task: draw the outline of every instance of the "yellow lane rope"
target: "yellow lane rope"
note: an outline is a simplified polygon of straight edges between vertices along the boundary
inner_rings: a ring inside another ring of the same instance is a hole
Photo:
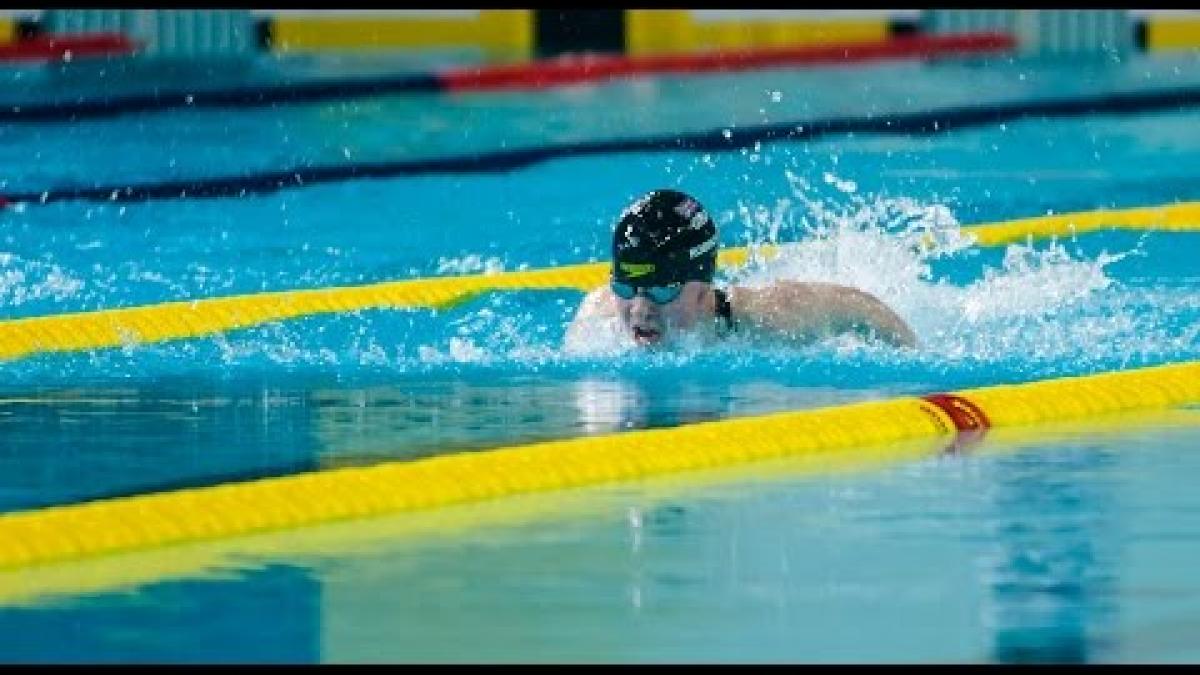
[[[654,429],[517,446],[364,467],[353,467],[238,483],[82,503],[0,515],[0,568],[9,568],[396,513],[410,512],[501,497],[606,483],[774,459],[840,452],[850,455],[875,446],[906,447],[901,441],[954,434],[996,426],[1016,426],[1077,419],[1127,411],[1162,409],[1200,401],[1200,360],[1149,368],[890,400],[702,423],[670,429]]]
[[[146,306],[75,313],[0,321],[0,362],[42,353],[78,351],[204,336],[286,319],[375,308],[418,308],[445,309],[487,291],[506,289],[574,289],[586,292],[604,283],[608,266],[603,262],[544,269],[491,274],[405,280],[358,286],[272,292],[173,302]],[[1181,231],[1200,230],[1200,201],[1166,206],[1057,215],[963,228],[987,247],[1031,237],[1037,238],[1085,232],[1105,227],[1152,228]],[[746,247],[722,251],[720,264],[730,266],[743,265],[749,256]]]
[[[1021,241],[1029,237],[1037,239],[1086,233],[1102,229],[1158,230],[1173,231],[1200,231],[1200,202],[1183,202],[1177,204],[1117,210],[1101,210],[1037,217],[962,228],[976,237],[977,244],[981,246],[992,246]]]
[[[84,350],[203,336],[280,320],[320,314],[350,312],[372,308],[447,308],[485,291],[503,289],[572,288],[586,291],[603,283],[608,267],[600,263],[518,272],[397,281],[360,286],[272,292],[173,302],[146,306],[18,319],[0,322],[0,360],[9,360],[39,353]]]
[[[629,508],[648,509],[692,495],[698,490],[718,489],[725,500],[745,491],[726,488],[741,485],[761,486],[820,476],[848,475],[935,456],[947,446],[946,438],[933,436],[882,446],[866,446],[851,452],[819,453],[669,475],[642,482],[634,492],[620,484],[588,489],[529,493],[496,500],[458,504],[440,508],[206,540],[4,570],[0,570],[0,605],[42,604],[47,598],[128,590],[170,579],[218,574],[266,560],[315,561],[330,557],[373,555],[438,543],[482,529],[538,527],[587,519],[624,517]],[[1082,437],[1092,442],[1098,437],[1110,438],[1149,430],[1190,433],[1200,425],[1200,408],[1128,412],[1028,427],[1010,427],[990,431],[984,442],[968,447],[971,457],[1017,453],[1032,445],[1069,444]]]
[[[672,475],[642,483],[632,498],[627,486],[616,484],[588,489],[529,493],[496,500],[450,505],[442,508],[357,519],[145,549],[0,571],[0,604],[36,602],[45,596],[101,592],[115,588],[128,588],[168,578],[190,576],[245,564],[251,558],[300,558],[343,557],[413,547],[459,537],[477,528],[515,528],[531,524],[540,527],[625,511],[628,507],[649,508],[693,490],[743,481],[758,484],[815,475],[847,474],[934,455],[946,441],[930,436],[900,444],[865,448],[860,452],[802,456]],[[1159,424],[1188,424],[1189,420],[1159,420]]]
[[[634,493],[620,484],[589,489],[530,493],[496,500],[458,504],[441,508],[198,541],[0,571],[0,605],[42,604],[47,598],[128,590],[170,579],[217,574],[267,560],[314,561],[332,556],[378,555],[436,543],[482,529],[511,529],[533,525],[540,528],[559,522],[623,516],[629,508],[650,509],[704,489],[721,489],[723,495],[744,494],[744,490],[723,490],[743,483],[759,486],[819,476],[838,477],[938,455],[947,445],[946,438],[933,436],[882,446],[867,446],[851,452],[819,453],[676,474],[642,482]],[[971,456],[1015,453],[1047,441],[1068,444],[1082,437],[1092,440],[1151,430],[1189,432],[1200,425],[1200,408],[1128,412],[1030,427],[1010,427],[990,431],[984,442],[968,448]]]

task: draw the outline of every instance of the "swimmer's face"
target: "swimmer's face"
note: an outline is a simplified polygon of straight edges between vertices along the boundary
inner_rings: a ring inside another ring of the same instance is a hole
[[[641,292],[631,299],[624,299],[614,294],[622,330],[639,346],[648,347],[662,344],[674,338],[677,333],[691,329],[709,312],[707,302],[711,289],[711,284],[700,281],[690,281],[685,283],[678,297],[666,304],[658,304]]]

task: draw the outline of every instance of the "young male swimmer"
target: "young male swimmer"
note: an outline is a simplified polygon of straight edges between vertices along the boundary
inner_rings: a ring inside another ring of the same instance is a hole
[[[800,344],[847,332],[902,347],[916,347],[916,337],[910,327],[884,303],[868,293],[833,283],[779,281],[760,289],[735,286],[725,290],[713,287],[719,240],[714,222],[696,199],[675,190],[655,190],[636,201],[621,214],[613,233],[613,258],[609,284],[587,294],[567,331],[566,344],[578,343],[600,323],[616,319],[620,331],[641,348],[667,345],[685,333],[720,336],[736,331]]]

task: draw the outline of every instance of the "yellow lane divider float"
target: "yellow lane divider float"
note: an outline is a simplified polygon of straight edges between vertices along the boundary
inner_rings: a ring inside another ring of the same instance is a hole
[[[492,274],[405,280],[359,286],[272,292],[164,303],[155,305],[17,319],[0,322],[0,362],[48,352],[70,352],[204,336],[286,319],[375,308],[448,308],[484,292],[506,289],[575,289],[586,292],[604,283],[608,268],[604,262]],[[963,228],[983,245],[996,245],[1032,237],[1037,238],[1084,232],[1108,227],[1175,230],[1200,230],[1200,201],[1173,205],[1122,210],[1086,212],[1036,218]],[[721,252],[721,265],[742,265],[748,260],[747,248],[735,248]]]
[[[324,559],[385,555],[399,550],[409,554],[424,547],[459,539],[482,530],[536,528],[539,533],[559,524],[628,518],[629,508],[646,511],[694,497],[698,491],[705,491],[705,499],[734,500],[746,494],[746,486],[760,489],[821,476],[831,479],[936,456],[948,448],[945,437],[931,436],[879,446],[866,446],[846,452],[810,453],[702,471],[687,471],[644,481],[631,491],[628,484],[614,483],[589,489],[537,492],[432,509],[323,523],[306,527],[264,531],[246,535],[217,538],[0,570],[0,605],[43,605],[48,598],[126,591],[171,579],[208,577],[280,560],[303,567]],[[1089,445],[1142,433],[1194,434],[1200,423],[1200,407],[1125,412],[1078,420],[989,430],[986,442],[969,447],[971,458],[1019,453],[1031,446],[1069,447],[1084,438]]]
[[[1035,239],[1082,234],[1103,229],[1156,230],[1171,231],[1200,231],[1200,202],[1183,202],[1177,204],[1116,210],[1099,210],[1029,218],[963,228],[975,236],[977,245],[992,246],[1022,241],[1029,237]]]
[[[1126,371],[976,389],[702,423],[668,429],[653,429],[540,443],[363,467],[352,467],[245,482],[112,499],[0,515],[0,568],[11,568],[396,513],[411,512],[508,496],[615,482],[773,459],[823,455],[849,457],[883,446],[906,449],[905,440],[982,433],[990,427],[1020,426],[1140,410],[1153,410],[1200,402],[1200,361]]]
[[[149,343],[209,335],[275,321],[322,314],[351,312],[371,308],[448,308],[486,291],[505,289],[574,288],[588,291],[604,282],[608,267],[599,263],[489,275],[477,275],[396,281],[359,286],[272,292],[164,303],[155,305],[17,319],[0,322],[0,362],[40,353],[77,351]]]

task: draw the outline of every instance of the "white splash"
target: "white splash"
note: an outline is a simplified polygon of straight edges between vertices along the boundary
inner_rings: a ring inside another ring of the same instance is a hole
[[[834,282],[872,293],[899,313],[917,332],[923,351],[944,358],[990,358],[1032,352],[1049,358],[1070,356],[1100,337],[1126,331],[1131,318],[1117,308],[1107,307],[1108,316],[1083,317],[1100,307],[1096,297],[1113,285],[1104,268],[1137,251],[1099,255],[1093,260],[1071,257],[1063,243],[1053,239],[1046,242],[1008,245],[999,268],[983,267],[979,279],[962,287],[932,277],[931,262],[943,258],[965,258],[980,253],[969,232],[964,231],[946,205],[922,204],[908,198],[871,198],[858,196],[843,204],[828,204],[810,196],[810,187],[803,179],[788,173],[794,194],[778,200],[775,209],[762,206],[744,210],[743,227],[758,239],[749,265],[730,274],[730,282],[758,288],[779,280]],[[773,259],[762,255],[761,246],[788,240]],[[828,174],[825,181],[845,187],[842,180]]]
[[[470,254],[457,258],[439,257],[436,272],[440,275],[463,275],[480,273],[487,274],[496,274],[504,271],[505,265],[501,259],[497,257],[484,258],[477,254]]]
[[[1123,303],[1123,296],[1105,273],[1105,267],[1137,251],[1099,255],[1094,259],[1074,258],[1060,241],[1008,245],[998,268],[983,266],[974,281],[964,285],[934,278],[930,264],[939,259],[967,259],[981,252],[945,204],[920,203],[910,198],[885,198],[858,194],[854,183],[828,173],[822,178],[844,195],[835,202],[822,201],[804,178],[787,171],[792,193],[768,203],[741,202],[735,212],[751,255],[747,266],[723,272],[727,283],[759,288],[781,280],[837,283],[869,292],[886,303],[911,325],[919,337],[918,360],[991,359],[1026,356],[1065,360],[1079,356],[1097,342],[1109,339],[1137,339],[1140,321]],[[563,350],[569,354],[620,354],[630,346],[614,319],[597,322],[567,339]],[[819,346],[836,354],[851,355],[862,351],[858,340],[830,340]],[[766,255],[765,245],[775,247],[776,255]]]
[[[64,300],[75,296],[84,286],[83,281],[72,276],[57,265],[30,260],[25,260],[12,253],[0,252],[0,306],[13,306],[43,299]]]

